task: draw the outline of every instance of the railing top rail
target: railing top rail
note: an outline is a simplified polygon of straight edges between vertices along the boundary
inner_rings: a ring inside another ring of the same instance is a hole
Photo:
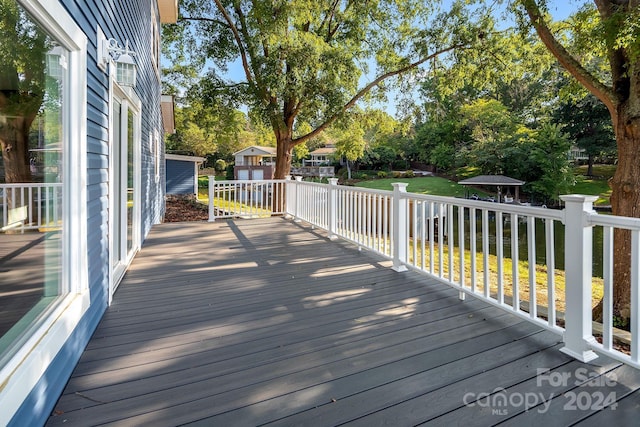
[[[294,181],[292,181],[297,183],[295,184],[299,184],[307,186],[324,187],[328,187],[328,184],[320,183],[316,182],[304,181]]]
[[[283,183],[287,182],[287,180],[281,179],[275,179],[271,180],[216,180],[213,182],[217,185],[218,184],[227,184],[231,185],[244,184],[253,184],[276,183]]]
[[[548,209],[541,207],[528,206],[500,203],[460,198],[455,198],[443,196],[436,196],[413,193],[408,193],[403,197],[408,197],[415,200],[419,200],[427,202],[432,202],[449,204],[453,204],[470,208],[485,209],[492,211],[499,211],[503,213],[531,216],[539,218],[545,218],[563,221],[565,216],[563,210]]]
[[[421,201],[450,204],[454,203],[457,205],[470,208],[485,209],[511,214],[563,221],[565,217],[563,210],[546,209],[546,208],[499,203],[460,198],[455,198],[443,196],[436,196],[413,193],[403,193],[403,197]],[[340,191],[344,191],[391,196],[394,192],[389,190],[369,189],[367,188],[340,185],[336,187]],[[297,181],[298,184],[313,186],[326,186],[327,184],[303,181]]]
[[[624,229],[633,230],[640,230],[640,219],[636,218],[610,215],[601,215],[594,212],[594,213],[588,215],[588,219],[587,220],[590,225],[607,226]]]
[[[337,186],[337,189],[344,191],[358,192],[370,194],[376,194],[388,196],[392,196],[393,195],[393,191],[385,190],[374,189],[370,189],[362,187],[346,186]]]
[[[62,183],[57,182],[55,183],[0,183],[0,188],[27,188],[48,187],[62,187]]]

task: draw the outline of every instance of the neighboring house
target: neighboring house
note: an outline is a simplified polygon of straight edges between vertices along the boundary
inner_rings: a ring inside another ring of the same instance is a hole
[[[572,161],[583,160],[588,160],[589,156],[586,154],[586,150],[582,148],[580,148],[574,145],[572,145],[567,153],[567,158]]]
[[[328,146],[317,149],[309,153],[310,159],[303,159],[303,166],[326,166],[331,164],[335,160],[336,147],[332,145],[328,145]]]
[[[276,147],[255,146],[251,146],[232,154],[235,160],[234,171],[234,178],[237,180],[253,180],[272,179],[274,174],[275,169]]]
[[[302,159],[302,167],[291,167],[291,176],[316,177],[335,177],[335,168],[331,165],[335,160],[336,154],[336,149],[334,145],[328,145],[325,147],[319,148],[309,153],[310,159]]]
[[[162,221],[164,211],[165,171],[160,76],[160,24],[177,21],[178,0],[138,0],[134,1],[86,0],[3,0],[0,47],[12,38],[17,45],[31,47],[4,52],[0,75],[0,124],[26,123],[27,127],[10,126],[0,127],[0,141],[3,150],[0,187],[0,425],[36,426],[44,424],[130,263],[153,225]],[[127,80],[136,63],[137,81]],[[11,139],[30,143],[8,145]],[[13,155],[20,150],[27,155]]]
[[[198,191],[198,173],[199,167],[206,159],[202,157],[168,154],[165,154],[166,164],[166,194],[177,195],[195,194],[197,197]]]

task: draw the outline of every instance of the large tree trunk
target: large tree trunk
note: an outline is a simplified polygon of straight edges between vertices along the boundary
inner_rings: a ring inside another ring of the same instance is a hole
[[[2,157],[4,168],[4,179],[6,183],[30,183],[32,180],[29,159],[29,148],[28,139],[30,126],[33,120],[29,118],[19,117],[17,118],[7,119],[4,125],[0,127],[0,147],[2,150]]]
[[[2,150],[2,158],[4,170],[4,182],[9,183],[28,183],[32,182],[29,160],[28,141],[30,124],[33,121],[22,117],[14,118],[9,118],[5,116],[5,123],[0,126],[0,147]],[[29,202],[22,193],[23,189],[5,189],[5,193],[7,205],[5,206],[7,218],[10,223],[17,221],[24,221],[29,210],[28,206]],[[4,233],[12,233],[16,231],[10,230]]]
[[[618,153],[618,163],[614,177],[609,181],[612,189],[611,202],[612,210],[614,215],[640,218],[640,162],[640,117],[634,117],[626,106],[629,104],[622,104],[617,116],[616,130]],[[613,313],[614,319],[618,318],[621,325],[627,324],[630,317],[630,304],[631,236],[628,230],[615,229],[614,236]],[[601,302],[594,310],[594,318],[598,320],[602,318]]]
[[[274,179],[283,179],[290,174],[293,144],[292,143],[292,137],[293,133],[292,129],[286,127],[282,127],[275,131],[277,145],[276,150],[277,150],[276,167],[274,175]]]

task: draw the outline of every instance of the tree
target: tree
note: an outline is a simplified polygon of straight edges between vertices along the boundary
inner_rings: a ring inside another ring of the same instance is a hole
[[[432,164],[441,170],[450,171],[458,166],[456,163],[462,152],[466,150],[466,145],[471,140],[470,129],[463,125],[459,108],[451,106],[441,117],[437,115],[430,115],[426,122],[416,126],[415,144],[418,160]]]
[[[434,147],[431,152],[429,157],[429,161],[438,169],[447,171],[451,169],[455,164],[455,156],[456,154],[454,146],[441,142]]]
[[[462,117],[461,122],[469,129],[471,141],[467,148],[466,158],[471,165],[478,167],[483,174],[508,174],[508,169],[513,163],[509,155],[518,144],[514,143],[517,139],[516,135],[524,130],[522,125],[511,115],[509,111],[501,102],[494,100],[479,99],[462,107],[460,111]],[[521,162],[527,159],[526,155],[515,160]]]
[[[567,132],[578,147],[584,149],[588,157],[587,176],[593,176],[593,168],[594,158],[604,152],[615,151],[616,142],[611,123],[611,118],[605,106],[591,93],[579,99],[569,99],[562,102],[553,113],[558,122],[564,124],[563,130]]]
[[[395,119],[385,112],[379,109],[367,109],[362,112],[358,109],[351,114],[355,115],[354,119],[360,123],[364,131],[363,139],[365,144],[364,153],[360,159],[362,163],[367,164],[374,168],[381,168],[392,169],[394,163],[403,153],[399,146],[402,141],[400,135],[404,130],[406,124]]]
[[[29,135],[31,127],[39,112],[44,101],[46,89],[45,64],[45,55],[52,46],[51,42],[38,26],[32,23],[13,0],[0,0],[0,145],[4,167],[4,182],[32,182],[29,158]]]
[[[570,51],[567,44],[563,44],[561,35],[553,31],[545,14],[546,0],[518,0],[517,4],[522,7],[531,25],[547,48],[573,77],[608,107],[617,141],[618,163],[615,174],[609,183],[612,190],[611,199],[613,214],[639,218],[640,212],[637,208],[640,202],[640,105],[640,0],[594,0],[595,7],[585,5],[581,11],[584,22],[595,24],[574,28],[575,35],[583,44],[579,45],[588,55],[578,56],[578,51]],[[627,321],[630,317],[630,279],[631,263],[630,252],[631,236],[629,231],[616,229],[614,236],[614,260],[613,315]],[[608,66],[606,74],[599,74],[600,69],[588,61],[595,55],[602,59]],[[595,318],[601,318],[602,304],[594,312]]]
[[[389,84],[412,86],[413,78],[397,79],[415,72],[420,65],[435,57],[471,46],[482,41],[485,31],[470,22],[463,1],[455,0],[450,10],[433,15],[439,2],[419,0],[381,0],[377,1],[303,0],[278,1],[218,0],[207,2],[200,0],[186,0],[181,3],[182,16],[178,26],[168,30],[169,52],[178,66],[184,61],[203,66],[207,60],[215,68],[208,76],[216,85],[239,91],[237,98],[243,101],[272,128],[277,144],[276,178],[282,178],[289,173],[293,147],[302,144],[330,127],[361,99],[383,98]],[[242,64],[243,80],[227,81],[224,76],[229,64],[237,60]],[[309,122],[313,129],[306,134],[294,136],[297,120]]]
[[[212,153],[216,150],[216,145],[212,131],[198,124],[195,115],[196,109],[188,107],[176,109],[176,133],[167,137],[167,150],[175,152],[181,152],[192,155],[203,156]]]
[[[531,168],[536,170],[536,180],[531,183],[531,189],[540,196],[546,199],[559,200],[559,195],[563,194],[567,194],[570,187],[575,184],[575,178],[569,162],[567,158],[567,152],[570,147],[567,134],[563,133],[560,125],[545,124],[533,134],[533,141],[526,146],[531,147],[530,157],[531,161]]]

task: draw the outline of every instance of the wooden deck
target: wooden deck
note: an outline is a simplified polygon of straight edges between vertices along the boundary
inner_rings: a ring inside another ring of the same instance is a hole
[[[123,281],[50,418],[48,425],[200,425],[204,426],[299,425],[309,426],[356,425],[492,425],[503,422],[507,425],[637,425],[640,408],[640,372],[603,357],[586,366],[559,352],[560,337],[473,298],[460,301],[456,291],[414,272],[396,273],[384,260],[344,242],[331,242],[309,228],[278,217],[269,219],[220,221],[215,223],[169,223],[156,226]],[[615,410],[598,408],[599,396],[616,398]],[[552,369],[547,376],[539,374],[539,368]],[[562,373],[567,381],[556,381]]]

